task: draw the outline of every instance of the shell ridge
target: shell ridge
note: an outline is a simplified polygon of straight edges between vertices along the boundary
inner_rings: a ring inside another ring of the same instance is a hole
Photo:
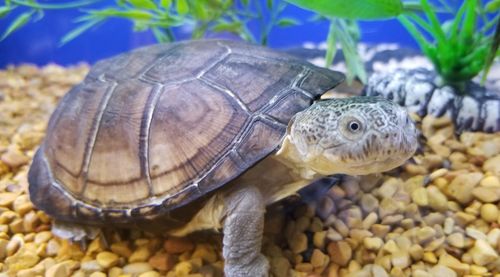
[[[84,160],[81,171],[82,173],[79,179],[79,181],[83,182],[81,192],[82,196],[85,191],[87,186],[88,172],[95,144],[99,130],[101,126],[101,122],[105,110],[108,105],[110,99],[116,89],[117,84],[114,80],[106,92],[106,94],[100,104],[99,109],[97,114],[93,120],[91,132],[85,146],[84,156]]]
[[[150,174],[149,161],[149,143],[151,128],[151,124],[158,100],[164,90],[162,90],[163,86],[161,85],[156,85],[153,89],[151,93],[146,102],[146,107],[144,108],[141,125],[140,131],[139,144],[141,175],[145,177],[148,185],[148,196],[151,197],[154,193],[153,187]]]
[[[235,100],[239,107],[240,106],[247,114],[251,114],[249,107],[241,100],[239,96],[227,88],[222,87],[214,82],[204,77],[200,77],[199,80],[210,87],[227,95],[231,97],[231,99]]]

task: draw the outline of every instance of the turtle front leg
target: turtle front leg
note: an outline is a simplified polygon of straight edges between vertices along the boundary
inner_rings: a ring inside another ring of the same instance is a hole
[[[85,225],[81,225],[76,223],[64,222],[65,221],[54,220],[52,224],[52,233],[57,237],[79,243],[82,247],[82,249],[86,249],[88,242],[96,238],[100,234],[106,246],[107,242],[102,234],[101,229],[97,227]]]
[[[223,254],[225,261],[225,266],[224,271],[226,277],[235,277],[252,276],[257,277],[268,276],[269,268],[269,264],[266,258],[261,252],[261,247],[264,223],[265,203],[261,193],[257,188],[251,186],[249,187],[243,187],[232,191],[224,197],[223,247]]]

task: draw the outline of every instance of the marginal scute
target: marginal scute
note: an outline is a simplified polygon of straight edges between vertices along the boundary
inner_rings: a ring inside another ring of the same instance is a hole
[[[58,114],[51,117],[44,146],[46,157],[49,163],[54,177],[65,189],[76,195],[81,193],[84,184],[81,176],[85,160],[90,150],[90,137],[95,124],[94,119],[98,116],[100,107],[106,96],[112,86],[110,83],[95,81],[96,82],[87,83],[83,86],[77,86],[70,91],[64,98],[61,104],[64,108]]]
[[[239,146],[238,151],[245,161],[248,164],[256,160],[259,160],[276,149],[286,129],[286,125],[282,125],[270,122],[266,120],[258,119],[251,123],[251,128],[247,134],[242,140],[241,144]],[[276,129],[280,130],[282,132],[276,132]],[[266,140],[262,140],[262,138],[266,138]]]
[[[265,113],[278,121],[283,124],[288,125],[290,118],[294,116],[296,113],[301,111],[310,106],[313,100],[302,93],[296,90],[291,90],[288,94],[278,100],[274,105],[270,106]]]

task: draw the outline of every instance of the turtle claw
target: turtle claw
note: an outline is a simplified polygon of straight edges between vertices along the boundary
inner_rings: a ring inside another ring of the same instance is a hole
[[[82,249],[86,249],[88,242],[96,238],[101,232],[100,228],[94,226],[82,225],[79,224],[60,221],[55,220],[52,225],[52,233],[56,236],[60,238],[69,240],[73,242],[77,242],[81,245]],[[104,240],[103,236],[99,236]]]

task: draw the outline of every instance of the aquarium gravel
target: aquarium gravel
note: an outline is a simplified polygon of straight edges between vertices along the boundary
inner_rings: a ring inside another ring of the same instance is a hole
[[[500,276],[500,134],[466,133],[456,136],[449,118],[415,117],[422,134],[422,146],[418,153],[402,167],[386,174],[360,177],[344,177],[340,184],[308,201],[295,196],[268,209],[265,229],[264,252],[270,259],[272,276]],[[98,238],[88,244],[86,248],[55,237],[50,232],[51,218],[36,209],[29,201],[26,175],[34,151],[43,138],[47,121],[57,102],[71,86],[80,82],[89,68],[84,65],[68,68],[51,65],[40,68],[27,65],[0,70],[0,272],[0,276],[93,276],[138,276],[143,277],[166,276],[222,276],[221,235],[213,233],[194,234],[186,238],[176,238],[150,234],[139,231],[106,230],[104,239]]]

